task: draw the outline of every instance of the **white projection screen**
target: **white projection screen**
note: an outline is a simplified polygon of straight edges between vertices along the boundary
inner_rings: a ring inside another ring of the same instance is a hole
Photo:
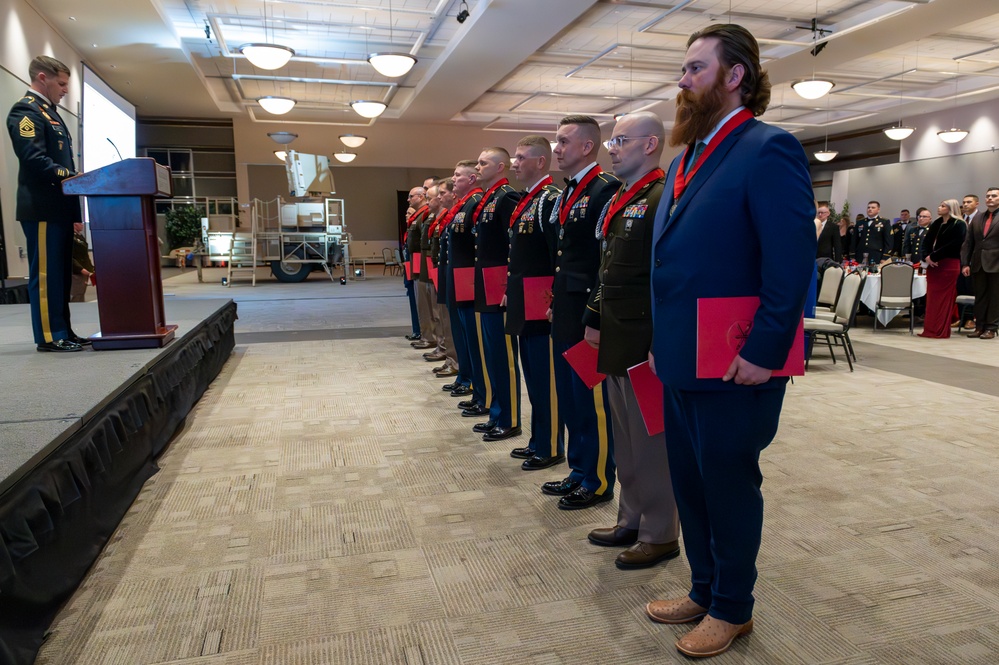
[[[136,156],[135,107],[113,90],[92,70],[83,63],[82,127],[81,168],[83,172],[88,172],[118,161]],[[88,210],[86,214],[89,220]]]

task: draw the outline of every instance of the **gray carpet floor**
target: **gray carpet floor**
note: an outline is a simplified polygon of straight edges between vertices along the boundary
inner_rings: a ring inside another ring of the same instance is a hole
[[[303,284],[220,287],[216,279],[197,284],[190,271],[166,281],[174,297],[233,297],[240,303],[236,352],[189,418],[80,589],[61,612],[39,657],[40,664],[309,665],[520,665],[669,663],[686,661],[673,646],[686,629],[652,624],[642,614],[647,600],[685,594],[690,573],[683,556],[651,570],[619,571],[612,564],[617,551],[588,545],[586,532],[615,522],[616,502],[576,513],[559,511],[537,485],[564,475],[565,467],[527,474],[507,452],[521,440],[484,444],[406,340],[408,309],[398,278],[377,277],[343,286],[315,279]],[[766,520],[759,563],[755,632],[712,661],[721,664],[994,664],[999,661],[999,405],[995,381],[999,344],[963,338],[924,341],[895,326],[886,331],[855,330],[859,362],[855,373],[816,352],[810,372],[789,388],[779,434],[763,455]]]

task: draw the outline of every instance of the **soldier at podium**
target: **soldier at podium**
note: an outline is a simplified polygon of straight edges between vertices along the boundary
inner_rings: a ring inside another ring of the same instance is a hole
[[[57,106],[68,90],[69,68],[61,62],[48,56],[37,56],[29,65],[30,89],[12,108],[7,118],[7,128],[19,164],[16,215],[24,231],[29,262],[29,297],[33,332],[38,351],[57,352],[79,352],[89,341],[74,334],[71,328],[69,307],[74,223],[82,220],[79,197],[63,195],[61,187],[62,181],[76,174],[70,131],[57,112]]]

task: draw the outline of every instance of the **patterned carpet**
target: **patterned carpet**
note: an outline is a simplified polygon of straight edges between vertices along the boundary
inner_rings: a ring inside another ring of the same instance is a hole
[[[689,572],[683,557],[648,571],[619,571],[612,564],[618,550],[593,547],[584,538],[591,527],[613,525],[617,503],[566,513],[536,489],[541,482],[564,476],[565,467],[526,474],[507,452],[527,439],[484,444],[429,372],[430,366],[400,337],[377,337],[242,344],[160,461],[162,471],[151,479],[80,589],[60,614],[38,659],[39,664],[330,665],[534,665],[686,662],[672,645],[688,628],[656,625],[643,617],[645,601],[686,593]],[[778,438],[764,453],[766,519],[757,590],[756,630],[712,663],[793,664],[941,663],[994,665],[999,659],[999,397],[955,386],[865,366],[863,352],[855,374],[816,355],[813,371],[790,387]],[[985,342],[954,338],[943,355],[919,348],[942,363],[951,355],[984,365]],[[881,351],[918,344],[899,330],[857,336]],[[256,311],[240,304],[242,324]],[[390,299],[401,315],[405,300]]]

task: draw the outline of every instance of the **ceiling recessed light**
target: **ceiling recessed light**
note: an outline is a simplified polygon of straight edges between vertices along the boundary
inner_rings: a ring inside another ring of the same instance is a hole
[[[77,20],[75,16],[70,16],[68,17],[70,21],[75,21]]]

